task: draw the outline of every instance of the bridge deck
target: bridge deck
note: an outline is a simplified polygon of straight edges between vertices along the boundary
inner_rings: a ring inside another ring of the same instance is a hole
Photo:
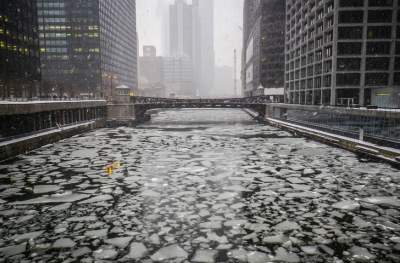
[[[243,98],[233,98],[211,99],[186,99],[164,98],[135,97],[130,101],[136,105],[146,105],[154,107],[155,106],[162,108],[182,108],[186,107],[193,108],[204,108],[208,107],[215,108],[240,108],[258,105],[264,105],[271,102],[267,98],[263,97]]]

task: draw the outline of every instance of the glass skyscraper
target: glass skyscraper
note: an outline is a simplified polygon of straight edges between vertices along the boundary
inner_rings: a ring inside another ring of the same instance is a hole
[[[1,0],[0,3],[0,98],[21,97],[37,97],[39,92],[37,83],[40,79],[40,66],[39,47],[37,27],[37,18],[35,1],[29,0]]]
[[[135,1],[127,0],[114,1],[110,0],[38,0],[39,31],[43,80],[43,86],[50,96],[57,97],[86,97],[91,98],[110,97],[114,88],[118,85],[125,85],[133,91],[137,88],[137,57],[136,8]]]

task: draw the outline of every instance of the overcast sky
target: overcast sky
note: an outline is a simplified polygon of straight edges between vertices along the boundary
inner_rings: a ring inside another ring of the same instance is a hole
[[[215,25],[214,29],[215,41],[215,54],[216,64],[220,66],[225,65],[233,67],[233,51],[235,47],[238,51],[238,68],[240,68],[240,63],[242,40],[242,14],[243,0],[214,0],[215,10]],[[166,25],[162,25],[162,17],[168,10],[168,5],[175,0],[137,0],[137,27],[139,38],[139,44],[140,54],[142,54],[142,45],[152,45],[156,46],[159,54],[165,55],[163,33],[166,29]]]

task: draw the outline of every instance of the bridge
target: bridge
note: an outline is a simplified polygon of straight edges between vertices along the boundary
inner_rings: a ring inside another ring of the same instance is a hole
[[[258,113],[260,117],[264,117],[266,112],[266,104],[270,103],[270,100],[264,96],[258,97],[236,98],[225,98],[217,99],[209,98],[205,99],[201,98],[197,99],[188,99],[166,98],[144,97],[131,97],[130,101],[134,106],[134,112],[136,120],[139,121],[146,119],[146,112],[153,109],[172,109],[195,108],[218,108],[241,109],[249,109]]]

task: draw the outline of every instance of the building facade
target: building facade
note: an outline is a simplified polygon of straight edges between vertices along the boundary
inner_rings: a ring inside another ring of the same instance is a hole
[[[137,89],[137,54],[136,11],[135,1],[123,0],[119,1],[103,0],[37,0],[41,57],[43,89],[52,97],[85,97],[94,98],[111,97],[114,88],[118,85],[125,85],[132,90]]]
[[[244,36],[243,63],[243,74],[242,78],[243,84],[243,92],[245,96],[260,96],[265,95],[270,96],[271,100],[278,102],[283,101],[284,95],[284,81],[285,51],[284,47],[285,37],[285,5],[284,1],[278,0],[246,0],[244,8],[244,21],[243,32]]]
[[[355,105],[366,106],[371,105],[383,107],[400,107],[400,40],[400,31],[398,26],[400,21],[399,4],[397,0],[288,0],[286,6],[287,11],[286,20],[286,69],[285,78],[286,98],[287,102],[297,104],[324,105],[339,105],[348,106]]]
[[[167,64],[169,65],[171,61],[175,61],[173,64],[182,66],[171,68],[181,68],[175,73],[184,72],[186,76],[189,71],[192,78],[191,83],[192,87],[188,88],[188,82],[186,81],[181,86],[186,88],[184,94],[175,94],[177,95],[188,96],[189,93],[196,97],[200,96],[207,97],[214,86],[214,69],[215,65],[214,58],[214,6],[212,0],[193,0],[190,5],[184,0],[176,0],[174,4],[170,6],[169,19],[169,44],[170,48],[169,53],[170,55]],[[187,66],[187,60],[191,62],[191,70]]]
[[[166,97],[166,92],[164,83],[163,70],[163,58],[157,55],[157,49],[153,46],[143,46],[143,56],[139,57],[139,89],[138,91],[140,96],[157,97]]]
[[[192,5],[185,2],[185,0],[176,0],[174,4],[170,5],[169,10],[170,27],[169,30],[170,51],[169,52],[170,56],[179,57],[185,57],[193,58],[193,10]]]
[[[193,0],[192,4],[193,8],[193,57],[194,85],[195,91],[197,96],[204,97],[210,96],[214,92],[215,70],[214,36],[214,5],[213,0]]]
[[[174,4],[170,5],[169,12],[169,56],[163,59],[163,72],[165,79],[166,90],[168,96],[185,97],[192,97],[196,95],[194,83],[194,38],[193,23],[195,22],[193,16],[193,6],[185,1],[187,0],[175,0]]]
[[[195,96],[193,85],[193,80],[192,61],[187,57],[163,57],[163,74],[164,82],[166,89],[166,93],[168,97],[174,97],[191,98]]]
[[[40,96],[39,82],[40,80],[40,60],[38,30],[37,19],[36,2],[31,0],[2,0],[0,3],[0,99],[13,98],[32,98]]]

